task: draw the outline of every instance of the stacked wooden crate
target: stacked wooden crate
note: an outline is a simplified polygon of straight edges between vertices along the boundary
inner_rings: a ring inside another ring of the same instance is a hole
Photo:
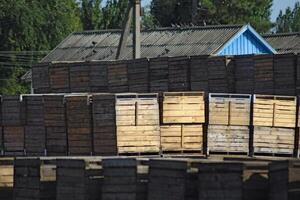
[[[190,58],[190,75],[191,91],[201,91],[208,92],[208,73],[207,60],[207,56],[194,56]]]
[[[90,84],[89,82],[91,92],[107,92],[108,90],[108,83],[107,70],[107,66],[106,62],[94,62],[90,64],[90,73],[89,78]]]
[[[2,99],[2,114],[3,136],[3,142],[5,155],[12,156],[19,156],[24,154],[24,134],[25,112],[24,107],[25,109],[21,96],[3,96]]]
[[[116,96],[116,114],[117,136],[117,143],[118,153],[158,153],[160,145],[160,136],[159,115],[158,94],[121,94]]]
[[[205,109],[204,92],[165,92],[163,99],[163,124],[161,127],[161,147],[163,151],[202,151],[203,147],[203,125],[202,125],[205,121]]]
[[[114,159],[106,159],[102,160],[103,172],[104,177],[102,187],[102,200],[116,200],[120,199],[133,200],[137,200],[137,160],[133,158],[116,158]]]
[[[254,95],[253,114],[254,136],[254,153],[281,154],[292,155],[293,153],[295,136],[296,116],[296,97],[282,96],[260,95]]]
[[[52,64],[49,68],[49,75],[51,92],[54,93],[71,92],[70,87],[70,83],[69,68],[68,64],[58,63],[54,64]]]
[[[3,133],[2,118],[2,97],[0,94],[0,155],[1,157],[4,153],[4,146],[3,137]]]
[[[0,162],[0,199],[7,200],[12,200],[13,198],[13,180],[14,174],[13,159],[1,159]]]
[[[252,94],[254,91],[254,63],[253,56],[237,56],[234,58],[235,68],[235,92],[239,94]]]
[[[164,92],[169,90],[168,87],[168,58],[166,57],[162,57],[160,58],[154,58],[150,59],[149,68],[149,81],[150,87],[149,91],[152,92]]]
[[[92,115],[91,111],[90,96],[85,94],[78,95],[74,94],[74,95],[65,95],[66,105],[67,120],[68,134],[68,155],[91,155],[92,151],[92,121],[91,117]]]
[[[140,59],[138,59],[134,60],[129,63],[128,64],[128,76],[129,92],[137,92],[144,93],[149,91],[149,64],[148,59],[144,58]]]
[[[274,90],[274,82],[273,63],[273,55],[269,55],[265,54],[267,55],[257,55],[254,57],[255,71],[254,89],[254,93],[259,94],[273,94]]]
[[[67,155],[67,135],[66,120],[64,100],[64,95],[62,95],[56,94],[58,95],[44,95],[44,116],[46,132],[46,143],[47,155],[52,156],[60,156]]]
[[[296,95],[300,95],[300,54],[297,54],[296,59],[295,57],[296,61],[296,65],[295,63],[296,67],[296,73],[295,71],[296,77],[296,89],[295,87],[296,91]]]
[[[209,123],[207,141],[208,139],[208,152],[217,153],[242,153],[244,154],[249,152],[249,140],[250,132],[249,134],[250,119],[251,99],[251,95],[237,94],[213,94],[213,93],[209,95]]]
[[[125,61],[111,61],[113,62],[109,62],[107,66],[108,82],[108,86],[109,92],[115,93],[120,92],[127,92],[129,91],[128,84],[128,63]]]
[[[147,158],[138,158],[137,161],[138,161],[137,164],[137,187],[136,200],[147,200],[148,192],[149,174],[149,159]]]
[[[93,139],[94,155],[102,155],[106,156],[111,155],[117,155],[117,147],[116,126],[116,122],[115,99],[115,94],[94,94],[92,97],[92,101],[93,110],[92,108],[93,116]]]
[[[26,113],[25,135],[25,145],[26,155],[31,156],[40,156],[45,155],[46,151],[46,132],[44,120],[44,102],[43,95],[25,95],[23,97],[25,105]]]
[[[70,85],[70,89],[73,93],[80,92],[89,92],[90,90],[90,69],[90,65],[86,63],[76,63],[72,64],[69,64],[69,69]]]
[[[40,171],[40,199],[43,200],[52,200],[56,199],[56,161],[51,159],[44,159],[46,160],[41,160]]]
[[[300,184],[299,186],[300,178],[300,164],[299,160],[292,160],[288,161],[276,161],[272,162],[269,166],[269,200],[298,200],[300,196]]]
[[[38,94],[51,92],[51,88],[50,84],[49,73],[50,64],[48,63],[44,63],[42,64],[38,64],[32,67],[32,84],[36,86],[38,86],[34,89],[34,93]]]
[[[169,69],[168,74],[168,91],[172,92],[185,91],[189,91],[190,89],[189,70],[189,62],[190,62],[188,57],[170,57],[168,60]]]
[[[276,54],[278,55],[274,55],[274,94],[279,95],[295,95],[295,86],[296,82],[295,77],[295,69],[296,71],[295,64],[295,55],[293,54]]]
[[[227,58],[222,56],[218,57],[209,57],[207,61],[208,73],[208,81],[209,91],[212,92],[220,92],[224,93],[229,92],[229,88],[227,72]]]
[[[186,182],[187,172],[188,166],[187,161],[182,160],[162,159],[151,159],[149,162],[149,176],[148,195],[148,199],[155,200],[181,200],[185,199],[186,193]]]

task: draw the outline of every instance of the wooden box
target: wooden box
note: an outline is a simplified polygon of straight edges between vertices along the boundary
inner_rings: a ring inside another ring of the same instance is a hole
[[[254,60],[252,55],[250,56],[236,56],[234,57],[235,71],[235,92],[239,94],[252,94],[254,90]]]
[[[259,95],[254,95],[253,116],[253,122],[254,126],[264,126],[279,127],[294,128],[296,125],[296,97],[282,96]]]
[[[39,93],[40,91],[47,92],[47,91],[50,92],[50,88],[49,73],[49,63],[42,63],[35,65],[32,68],[32,83],[35,93]]]
[[[50,82],[51,92],[55,93],[58,92],[71,92],[70,89],[70,82],[69,65],[65,63],[66,64],[52,64],[50,68],[49,69]]]
[[[273,94],[274,90],[274,82],[273,63],[273,55],[269,55],[265,54],[267,55],[257,55],[253,57],[254,59],[255,70],[254,93],[257,94]]]
[[[166,124],[172,124],[191,123],[189,124],[196,123],[204,123],[205,121],[205,108],[204,93],[202,92],[183,92],[185,93],[177,92],[166,92],[165,94],[164,92],[163,107],[163,123]]]
[[[92,133],[91,127],[92,123],[91,119],[92,117],[90,99],[90,95],[81,94],[83,95],[68,95],[65,97],[66,101],[67,118],[68,136],[68,155],[91,155],[92,149]]]
[[[99,92],[97,93],[104,92],[108,92],[108,84],[107,63],[105,62],[92,62],[90,65],[89,84],[91,93],[92,92]]]
[[[86,63],[80,63],[76,64],[68,64],[69,68],[70,78],[70,88],[71,92],[75,93],[78,92],[89,92],[90,90],[90,83],[89,85],[90,79],[90,65],[89,65]]]
[[[25,121],[25,108],[24,103],[22,100],[22,96],[2,96],[2,125],[5,126],[20,126],[24,125]]]
[[[184,57],[170,57],[168,60],[169,69],[168,74],[168,88],[170,92],[189,91],[190,89],[189,69],[189,59],[190,58],[182,56]]]
[[[46,151],[46,131],[44,126],[25,126],[25,147],[26,155],[29,156],[41,156],[45,155]]]
[[[218,152],[227,153],[248,153],[249,151],[249,138],[250,136],[249,131],[249,127],[247,126],[234,126],[214,125],[209,125],[208,130],[208,134],[207,138],[208,142],[208,152],[213,152],[220,153]]]
[[[209,124],[214,125],[230,125],[245,126],[250,125],[250,119],[251,99],[251,95],[235,94],[209,94]]]
[[[45,125],[44,120],[44,102],[43,95],[24,95],[23,98],[25,104],[26,112],[26,125],[31,126],[43,126]]]
[[[117,155],[117,147],[116,126],[116,122],[115,99],[115,94],[95,94],[92,96],[93,104],[92,102],[93,122],[93,141],[94,151],[95,155]]]
[[[212,56],[214,57],[209,57],[207,61],[208,73],[208,80],[209,92],[215,92],[220,93],[218,92],[225,93],[230,92],[229,89],[229,85],[227,73],[227,58],[223,56],[216,57]]]
[[[0,162],[0,199],[7,200],[12,200],[13,198],[13,181],[14,173],[13,160],[11,159],[1,159]]]
[[[207,56],[194,56],[190,58],[190,77],[191,91],[203,91],[208,92],[208,71],[207,60]]]
[[[149,75],[150,87],[149,91],[152,92],[163,92],[168,91],[168,72],[169,74],[168,67],[168,57],[162,57],[158,58],[154,58],[150,59],[149,64]]]
[[[203,147],[203,126],[201,125],[165,125],[161,126],[161,147],[163,151],[186,151],[193,150],[202,151]]]
[[[269,166],[269,200],[298,200],[300,196],[300,184],[299,186],[300,178],[300,164],[299,160],[292,160],[288,161],[276,161],[272,162]]]
[[[109,62],[107,66],[108,82],[108,86],[109,92],[115,93],[122,92],[127,92],[129,91],[128,84],[128,75],[127,62],[123,61],[112,61],[114,62]]]
[[[116,125],[119,126],[135,126],[136,124],[136,94],[119,94],[121,95],[116,95]]]
[[[25,150],[24,141],[25,143],[24,136],[24,127],[22,126],[7,126],[3,128],[3,135],[4,143],[3,141],[5,155],[10,156],[20,156],[24,154],[24,148]]]
[[[283,128],[265,127],[261,127],[257,126],[255,127],[254,128],[254,140],[253,144],[254,148],[254,153],[278,154],[292,155],[294,150],[295,138],[295,130],[290,128]]]
[[[128,159],[120,158],[113,159],[102,159],[103,173],[104,177],[102,187],[102,200],[114,200],[121,199],[132,200],[136,200],[137,196],[137,163],[136,159],[132,158],[126,158]]]
[[[4,153],[4,149],[3,134],[3,128],[0,124],[0,155],[3,155]]]
[[[142,93],[149,92],[149,63],[148,59],[144,58],[139,59],[133,60],[132,61],[128,63],[128,76],[129,92],[138,92]]]
[[[164,159],[151,159],[149,162],[149,174],[148,195],[148,199],[155,200],[164,200],[162,199],[171,200],[180,200],[185,199],[186,185],[187,170],[188,168],[187,161],[180,160]]]

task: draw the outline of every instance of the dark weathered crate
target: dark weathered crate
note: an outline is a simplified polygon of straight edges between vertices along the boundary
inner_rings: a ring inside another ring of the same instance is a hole
[[[117,145],[116,128],[116,124],[115,101],[115,95],[111,94],[100,94],[98,95],[96,94],[92,96],[93,101],[92,108],[93,116],[93,137],[94,155],[117,155]]]
[[[0,199],[7,200],[12,200],[13,198],[13,182],[14,172],[13,159],[9,158],[7,159],[1,159],[0,162]]]
[[[149,92],[149,63],[148,59],[143,58],[141,59],[132,60],[132,61],[128,63],[128,78],[129,92],[140,92],[142,93]]]
[[[207,56],[194,56],[190,58],[190,77],[191,91],[203,91],[207,92],[209,88],[208,87],[208,71],[207,60]]]
[[[189,65],[190,62],[188,57],[170,57],[168,60],[169,69],[168,74],[168,90],[171,91],[177,92],[188,91],[190,90],[190,86],[189,71],[190,70]]]
[[[296,59],[296,65],[295,63],[296,67],[296,73],[295,71],[296,75],[296,94],[299,95],[300,95],[300,54],[298,54],[295,59]]]
[[[218,92],[225,93],[229,92],[229,85],[226,65],[227,67],[227,61],[226,57],[209,57],[207,61],[208,73],[209,92]]]
[[[21,96],[2,96],[2,125],[5,126],[20,126],[24,125],[25,121],[25,107],[23,102]]]
[[[65,112],[64,95],[44,95],[44,104],[45,108],[44,112],[44,116],[46,131],[46,143],[47,155],[52,156],[66,155],[67,153],[67,138],[66,117]]]
[[[236,56],[235,58],[234,56],[235,72],[235,92],[241,94],[252,94],[254,90],[254,63],[253,56]]]
[[[254,55],[255,71],[254,93],[259,94],[273,94],[274,92],[274,82],[273,63],[273,55],[256,55],[255,57]]]
[[[289,161],[276,161],[272,162],[269,166],[269,200],[298,200],[300,196],[300,161],[298,160],[291,160]]]
[[[44,100],[42,95],[26,95],[22,97],[25,104],[26,114],[26,125],[31,126],[43,126],[45,125],[44,120]]]
[[[127,159],[121,158],[117,158],[115,159],[106,159],[102,160],[103,172],[104,177],[102,187],[102,200],[116,200],[121,199],[132,200],[136,200],[137,196],[137,163],[136,159],[132,158]]]
[[[93,92],[108,92],[108,81],[107,66],[106,62],[97,62],[90,64],[90,70],[89,79],[90,91]]]
[[[69,64],[70,82],[70,88],[71,92],[89,92],[90,90],[90,84],[89,86],[90,78],[89,80],[90,72],[90,66],[86,63],[80,63],[76,64]]]
[[[127,92],[129,91],[128,84],[128,63],[125,61],[113,61],[108,63],[107,68],[108,80],[108,84],[109,92],[116,92],[114,93],[121,92]]]
[[[92,151],[92,131],[91,127],[92,123],[91,118],[92,114],[91,111],[90,96],[82,94],[83,95],[70,95],[65,97],[66,101],[67,115],[68,139],[68,155],[90,155]]]
[[[41,156],[45,155],[46,151],[46,131],[44,126],[25,126],[25,145],[26,155],[29,156]]]
[[[52,64],[49,69],[50,82],[51,92],[55,93],[58,92],[71,92],[70,89],[70,81],[69,70],[69,66],[67,63],[63,64],[64,63],[59,63],[57,64]]]
[[[35,94],[36,93],[50,92],[50,87],[49,70],[50,66],[49,63],[39,63],[41,64],[34,65],[32,68],[32,83],[34,90]]]
[[[186,187],[187,167],[188,169],[187,161],[183,161],[163,159],[151,159],[149,162],[149,174],[148,195],[148,199],[155,200],[180,200],[185,199]]]
[[[166,57],[162,58],[154,58],[150,59],[149,70],[150,92],[164,92],[169,90],[168,87],[168,58]]]
[[[5,155],[10,156],[20,156],[24,154],[24,150],[25,148],[24,143],[25,145],[24,127],[22,126],[5,126],[7,127],[3,127],[3,139],[4,151]]]

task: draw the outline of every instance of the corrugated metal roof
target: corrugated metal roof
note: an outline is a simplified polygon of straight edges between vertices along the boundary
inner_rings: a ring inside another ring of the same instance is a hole
[[[242,29],[243,25],[223,25],[221,26],[187,27],[188,28],[165,28],[153,30],[142,31],[141,36],[141,57],[146,57],[177,56],[208,55],[212,55],[237,33]],[[73,61],[106,60],[115,60],[117,50],[121,33],[121,30],[108,30],[104,31],[91,31],[72,33],[47,56],[41,62],[64,61]],[[132,59],[132,35],[130,35],[124,56],[122,55],[121,59]]]
[[[273,47],[279,52],[277,53],[300,53],[300,32],[296,33],[291,33],[273,34],[263,35],[263,36],[271,45]]]

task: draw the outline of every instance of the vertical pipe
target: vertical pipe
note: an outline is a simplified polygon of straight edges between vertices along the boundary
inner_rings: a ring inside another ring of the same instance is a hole
[[[141,56],[141,35],[140,31],[141,31],[140,19],[141,5],[140,0],[134,0],[134,24],[133,41],[133,46],[134,44],[133,51],[133,58],[136,59],[140,58]]]

